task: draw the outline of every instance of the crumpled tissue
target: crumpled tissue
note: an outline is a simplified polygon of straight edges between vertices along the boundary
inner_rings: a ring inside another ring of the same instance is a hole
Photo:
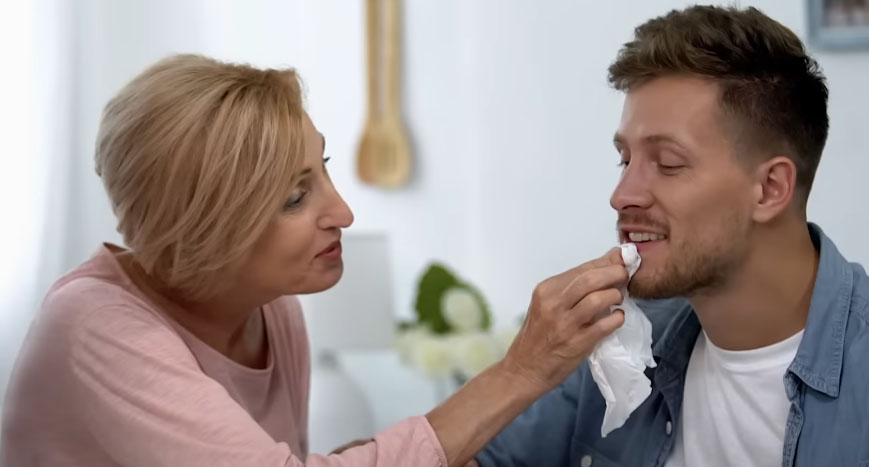
[[[612,334],[600,342],[595,348],[588,359],[592,376],[605,400],[606,409],[601,428],[601,436],[606,437],[609,433],[623,425],[630,415],[651,393],[651,383],[644,373],[647,366],[651,368],[656,366],[652,353],[652,324],[639,307],[629,296],[626,287],[621,290],[623,297],[622,305],[610,307],[610,311],[624,310],[624,324]],[[640,267],[641,259],[634,243],[620,245],[622,258],[631,278]]]

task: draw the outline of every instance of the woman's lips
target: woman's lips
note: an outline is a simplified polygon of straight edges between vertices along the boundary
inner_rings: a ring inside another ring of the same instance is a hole
[[[317,258],[332,261],[336,260],[341,258],[342,254],[342,247],[340,241],[337,241],[331,244],[317,255]]]

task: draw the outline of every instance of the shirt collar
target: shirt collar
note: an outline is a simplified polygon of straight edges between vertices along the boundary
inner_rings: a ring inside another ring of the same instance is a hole
[[[673,317],[658,339],[654,342],[652,352],[661,367],[669,367],[677,374],[683,374],[687,367],[689,359],[701,327],[699,320],[689,302],[685,299],[673,312]]]
[[[850,310],[853,282],[850,265],[830,240],[817,225],[809,223],[808,227],[813,243],[820,253],[820,258],[812,295],[808,318],[802,341],[788,370],[807,385],[832,397],[838,397],[844,345],[846,325]],[[674,310],[674,314],[666,328],[653,345],[653,354],[663,369],[668,367],[675,375],[684,375],[697,337],[701,329],[700,323],[690,304],[686,300],[683,305]]]
[[[845,338],[846,325],[849,318],[854,281],[850,263],[844,258],[833,243],[817,225],[810,223],[808,227],[813,242],[820,253],[820,257],[807,322],[802,341],[795,357],[788,370],[810,387],[831,397],[837,397],[839,393]]]

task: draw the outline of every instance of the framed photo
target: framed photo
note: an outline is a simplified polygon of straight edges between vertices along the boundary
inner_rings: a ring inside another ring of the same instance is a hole
[[[808,0],[809,40],[814,47],[825,49],[864,49],[869,51],[869,0]]]

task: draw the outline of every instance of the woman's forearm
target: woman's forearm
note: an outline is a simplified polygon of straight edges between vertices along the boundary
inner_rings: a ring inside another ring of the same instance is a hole
[[[503,361],[494,365],[470,381],[446,401],[426,415],[441,444],[450,466],[464,466],[493,438],[538,398],[544,395],[540,385],[532,383],[520,374],[509,369]]]
[[[454,395],[426,416],[440,442],[450,467],[463,467],[496,435],[543,394],[560,383],[581,364],[597,343],[624,323],[623,313],[617,312],[603,316],[603,312],[620,303],[623,297],[617,288],[627,284],[628,276],[619,249],[614,249],[603,256],[542,282],[535,288],[525,321],[504,359],[471,380]]]

